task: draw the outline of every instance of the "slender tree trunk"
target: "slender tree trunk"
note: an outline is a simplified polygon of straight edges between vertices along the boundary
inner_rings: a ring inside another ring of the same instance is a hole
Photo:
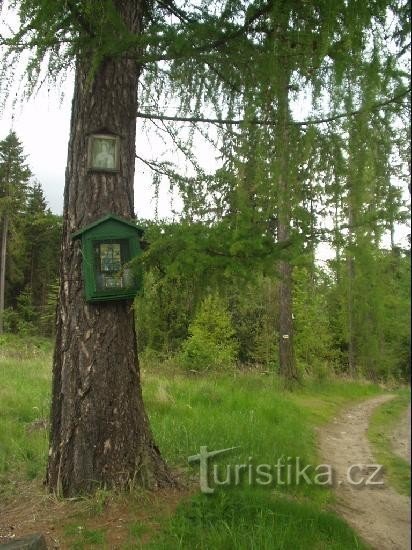
[[[5,288],[6,266],[7,240],[9,221],[8,215],[4,214],[2,222],[1,250],[0,255],[0,334],[2,334],[4,330],[4,320],[5,298]]]
[[[316,217],[315,208],[315,203],[313,195],[313,187],[310,181],[310,209],[309,207],[310,215],[310,240],[308,246],[310,253],[310,289],[312,293],[315,291],[316,265],[316,261],[315,226],[315,215]]]
[[[88,78],[89,68],[87,59],[79,59],[77,64],[73,103],[64,200],[64,219],[61,257],[59,302],[57,310],[56,339],[54,358],[49,458],[46,479],[49,489],[65,496],[71,496],[91,492],[99,486],[125,488],[133,485],[156,486],[174,482],[153,440],[142,400],[132,305],[130,301],[86,303],[83,294],[80,241],[73,241],[70,234],[110,212],[129,219],[134,217],[133,194],[138,66],[135,61],[121,57],[104,60],[91,83]],[[120,135],[120,173],[91,173],[87,171],[88,134],[105,130]],[[139,32],[142,18],[143,2],[125,0],[116,4],[130,31]]]
[[[288,381],[298,380],[294,350],[293,335],[292,302],[292,267],[290,263],[286,261],[280,261],[278,271],[280,276],[279,289],[279,359],[280,371],[283,377]]]
[[[341,281],[341,237],[339,225],[339,218],[340,200],[339,195],[335,195],[334,200],[334,214],[333,218],[334,228],[333,226],[334,236],[333,244],[335,251],[336,273],[336,284],[339,285]],[[338,180],[336,177],[336,183]]]
[[[291,206],[293,201],[289,157],[290,159],[289,97],[289,72],[285,63],[284,75],[280,77],[277,98],[278,109],[277,118],[276,144],[278,193],[278,242],[286,241],[290,238]],[[281,260],[278,267],[279,279],[279,363],[280,373],[288,383],[298,379],[294,349],[293,337],[292,298],[292,267],[289,261]]]
[[[347,264],[348,262],[348,363],[349,373],[353,376],[356,372],[356,368],[354,332],[354,315],[353,292],[354,268],[354,261],[352,257],[348,257]]]
[[[348,223],[349,227],[348,234],[349,249],[347,249],[347,265],[348,287],[347,301],[348,323],[348,366],[350,375],[354,376],[356,372],[356,355],[355,338],[354,315],[354,292],[355,270],[355,262],[353,252],[354,239],[353,230],[354,232],[355,217],[353,201],[353,193],[350,185],[348,200],[349,200],[348,209]]]

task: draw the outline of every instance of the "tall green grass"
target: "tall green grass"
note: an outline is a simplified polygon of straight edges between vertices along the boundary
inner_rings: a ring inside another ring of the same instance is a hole
[[[274,497],[260,491],[245,492],[233,491],[225,491],[212,496],[198,495],[190,502],[182,505],[163,531],[147,546],[154,550],[198,549],[203,550],[267,550],[284,549],[297,550],[301,549],[350,550],[364,547],[350,528],[340,519],[333,514],[323,511],[312,503],[301,503]]]
[[[43,422],[47,420],[49,413],[50,370],[51,366],[50,355],[51,347],[49,341],[35,341],[2,336],[0,342],[0,492],[7,490],[8,483],[12,479],[32,479],[42,475],[44,471],[47,449],[47,429]]]
[[[238,447],[216,460],[221,468],[231,464],[232,472],[236,464],[252,463],[274,465],[279,457],[300,457],[301,464],[318,465],[320,458],[317,451],[315,426],[327,422],[346,403],[375,395],[380,390],[373,385],[350,382],[335,382],[310,383],[293,393],[280,390],[278,381],[273,377],[260,374],[241,374],[185,377],[180,375],[151,374],[147,373],[144,380],[145,398],[154,432],[163,453],[171,463],[183,467],[187,462],[187,457],[198,453],[200,447],[205,445],[211,450]],[[324,510],[334,501],[331,490],[315,485],[295,484],[293,474],[291,486],[272,484],[264,489],[249,485],[247,478],[237,487],[221,487],[212,495],[200,495],[181,507],[164,530],[152,543],[153,548],[245,549],[276,548],[361,548],[362,544],[344,522]],[[194,477],[198,476],[199,466],[191,466]]]
[[[295,393],[280,391],[278,381],[269,375],[243,374],[186,377],[178,375],[167,377],[163,375],[146,375],[144,381],[144,395],[154,433],[163,453],[173,465],[186,466],[188,457],[198,453],[200,446],[207,446],[209,450],[237,447],[221,460],[226,464],[248,464],[250,456],[254,464],[275,464],[279,458],[299,457],[302,465],[308,464],[315,466],[319,460],[316,448],[316,434],[313,426],[327,421],[346,402],[377,394],[377,387],[367,384],[334,382],[317,385],[311,384]],[[328,501],[330,492],[320,487],[293,484],[289,486],[278,486],[278,490],[293,494],[310,494],[311,500]]]
[[[176,371],[159,368],[143,372],[144,399],[156,441],[170,465],[186,471],[195,481],[198,477],[198,464],[188,466],[187,457],[199,453],[200,446],[207,446],[209,450],[238,447],[216,460],[220,467],[250,462],[274,465],[278,458],[299,457],[302,465],[319,463],[315,427],[329,420],[344,404],[376,394],[380,390],[373,385],[344,381],[308,382],[297,391],[292,393],[280,389],[280,383],[272,376],[259,373],[236,373],[197,375],[185,375]],[[198,495],[181,506],[151,542],[152,548],[218,548],[225,549],[298,548],[337,549],[362,547],[356,537],[343,521],[327,510],[334,497],[329,489],[307,484],[275,485],[263,488],[248,484],[246,477],[238,487],[222,487],[212,495]],[[8,342],[0,348],[0,473],[3,489],[15,478],[23,479],[42,478],[45,468],[47,449],[47,435],[44,429],[29,431],[33,422],[47,417],[49,409],[51,355],[47,344],[37,346],[33,343]],[[140,548],[141,540],[137,533],[127,548]]]

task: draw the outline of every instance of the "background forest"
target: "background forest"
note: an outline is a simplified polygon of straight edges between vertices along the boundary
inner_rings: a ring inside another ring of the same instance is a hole
[[[51,213],[47,206],[41,184],[35,180],[27,163],[21,143],[15,133],[11,132],[0,144],[0,210],[2,234],[1,244],[2,274],[0,281],[0,290],[4,298],[5,307],[2,320],[2,331],[47,336],[52,335],[53,331],[57,286],[61,225],[61,217]]]
[[[402,188],[390,179],[391,172],[370,179],[372,164],[356,182],[357,202],[351,205],[351,214],[359,221],[351,233],[345,217],[349,215],[349,183],[343,171],[335,185],[319,182],[306,185],[307,196],[295,207],[301,221],[288,245],[280,248],[272,231],[275,223],[262,215],[263,207],[245,207],[243,203],[250,197],[250,179],[222,170],[209,179],[209,185],[219,189],[219,199],[210,207],[213,190],[187,198],[181,220],[172,223],[159,220],[138,220],[145,229],[145,242],[149,245],[142,258],[145,269],[143,289],[135,301],[139,349],[144,363],[166,362],[173,368],[183,368],[194,372],[213,369],[256,368],[269,372],[279,371],[279,279],[273,267],[285,259],[293,265],[292,289],[293,305],[294,353],[299,374],[324,378],[334,374],[360,374],[372,379],[405,378],[409,375],[410,349],[410,252],[390,240],[390,246],[383,246],[381,238],[386,232],[393,236],[398,225],[406,219],[407,209],[402,197]],[[53,336],[61,225],[61,218],[48,210],[40,183],[33,179],[17,135],[12,133],[0,143],[1,212],[8,225],[7,238],[4,331],[29,335]],[[320,230],[314,205],[316,200],[335,212],[333,230]],[[321,239],[333,248],[335,257],[325,262],[317,259],[316,248]],[[348,161],[341,155],[342,170],[349,170]],[[241,168],[244,175],[252,167],[246,161]],[[207,210],[206,221],[200,214]],[[379,215],[375,214],[379,200]]]
[[[153,172],[154,195],[166,186],[182,205],[171,220],[138,220],[145,231],[146,250],[140,260],[144,268],[144,286],[134,302],[141,357],[148,362],[168,361],[191,371],[244,367],[279,373],[291,381],[308,374],[324,377],[334,373],[366,376],[371,379],[404,378],[409,375],[410,345],[410,259],[408,230],[410,171],[410,19],[408,2],[320,2],[227,2],[223,7],[213,2],[188,5],[161,2],[153,6],[146,22],[147,30],[139,45],[143,70],[139,82],[139,118],[166,143],[170,154],[165,158],[160,150],[154,159],[143,158],[137,146],[136,161]],[[13,132],[0,143],[0,213],[2,220],[2,255],[5,259],[5,306],[3,324],[6,331],[52,335],[57,282],[61,220],[47,209],[40,183],[33,180],[18,138]],[[29,94],[41,81],[41,59],[47,63],[48,77],[54,82],[72,61],[77,42],[67,45],[63,39],[47,57],[47,44],[42,48],[24,33],[6,41],[11,63],[23,40],[33,56],[29,62]],[[117,46],[108,38],[119,23],[110,8],[92,16],[84,8],[91,25],[101,22],[88,39],[100,41],[91,65],[100,63],[100,55],[117,55]],[[23,1],[19,14],[22,19],[35,17],[38,29],[54,34],[41,4],[33,13]],[[207,144],[206,162],[203,166],[196,153]],[[75,19],[69,32],[81,37]],[[56,4],[56,30],[61,24]],[[147,137],[139,124],[139,136]]]

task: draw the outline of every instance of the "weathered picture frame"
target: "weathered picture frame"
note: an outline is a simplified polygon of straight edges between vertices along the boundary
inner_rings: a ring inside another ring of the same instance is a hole
[[[88,171],[111,172],[117,172],[120,170],[119,153],[120,141],[118,136],[110,134],[92,134],[89,136],[88,149]]]

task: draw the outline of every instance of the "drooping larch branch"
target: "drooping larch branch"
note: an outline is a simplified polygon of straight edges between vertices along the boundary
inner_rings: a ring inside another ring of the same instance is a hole
[[[272,119],[265,120],[263,119],[228,119],[212,118],[200,116],[191,117],[162,115],[154,113],[145,113],[138,111],[136,117],[140,118],[167,121],[198,123],[207,123],[221,125],[240,125],[246,123],[257,125],[275,125],[276,121]],[[366,112],[372,112],[390,105],[397,102],[411,92],[411,87],[389,98],[374,104],[367,108],[361,108],[351,111],[340,113],[323,118],[314,119],[310,119],[302,121],[291,121],[290,124],[296,126],[307,126],[328,123],[343,118],[359,115]]]

